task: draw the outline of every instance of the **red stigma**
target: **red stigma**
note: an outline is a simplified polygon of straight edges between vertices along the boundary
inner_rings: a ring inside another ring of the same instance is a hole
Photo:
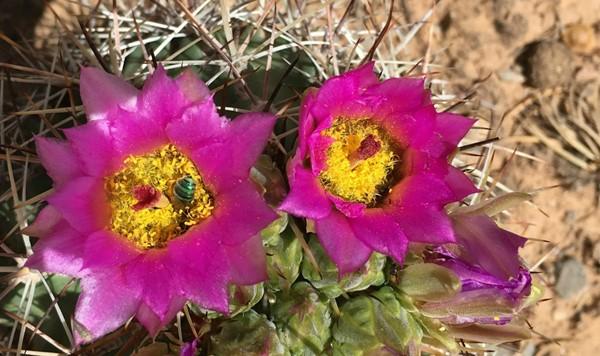
[[[133,188],[132,193],[134,197],[138,202],[132,207],[135,211],[141,210],[141,209],[153,207],[159,200],[161,195],[159,191],[153,187],[149,185],[138,185]]]

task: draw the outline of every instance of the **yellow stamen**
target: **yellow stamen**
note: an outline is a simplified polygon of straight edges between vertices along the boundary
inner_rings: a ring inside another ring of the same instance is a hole
[[[166,145],[154,151],[143,155],[130,156],[125,159],[123,169],[111,176],[106,178],[105,187],[112,213],[110,228],[116,233],[132,242],[139,248],[146,249],[164,247],[168,241],[184,233],[192,226],[211,215],[215,203],[210,193],[203,183],[202,179],[193,162],[179,151],[172,145]],[[146,185],[152,187],[160,192],[168,199],[169,204],[156,204],[148,208],[135,210],[133,206],[138,202],[133,193],[134,188]],[[193,201],[184,204],[173,195],[173,186],[179,178],[190,176],[196,183]]]
[[[367,119],[351,120],[344,118],[337,118],[329,129],[324,131],[323,135],[331,137],[334,141],[327,150],[326,169],[322,171],[319,177],[322,185],[331,193],[349,201],[360,202],[371,206],[376,203],[377,198],[390,182],[394,170],[399,160],[399,156],[394,148],[394,142],[387,134],[384,129]],[[363,159],[357,161],[357,152],[365,140],[374,140],[379,144],[375,153],[371,152]]]

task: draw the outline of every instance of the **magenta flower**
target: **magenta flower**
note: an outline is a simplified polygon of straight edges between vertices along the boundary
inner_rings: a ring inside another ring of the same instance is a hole
[[[29,231],[41,237],[26,265],[49,272],[81,277],[82,291],[75,312],[75,329],[78,342],[93,340],[115,329],[134,316],[154,335],[190,300],[205,308],[228,313],[227,287],[229,283],[253,284],[266,279],[264,250],[258,232],[276,218],[276,214],[267,206],[248,177],[250,169],[265,146],[275,121],[273,115],[262,113],[244,114],[232,121],[218,115],[208,88],[189,70],[172,80],[160,66],[139,91],[126,82],[97,69],[83,68],[81,76],[81,94],[89,123],[64,130],[67,140],[62,141],[40,137],[36,139],[39,158],[55,184],[55,190]]]
[[[473,124],[473,120],[454,114],[436,112],[422,79],[394,78],[379,82],[373,71],[372,63],[326,81],[320,89],[308,93],[303,102],[300,115],[298,148],[287,169],[291,191],[279,208],[292,214],[314,220],[316,232],[324,248],[343,274],[356,270],[364,264],[374,250],[393,257],[399,264],[403,261],[408,241],[440,244],[455,241],[452,224],[444,209],[445,204],[458,201],[477,190],[462,172],[448,164],[448,157]]]
[[[484,215],[455,215],[453,220],[457,237],[457,244],[446,247],[438,247],[431,253],[426,256],[426,261],[436,263],[453,271],[461,279],[461,291],[451,298],[443,301],[426,303],[420,308],[428,315],[442,319],[445,323],[452,324],[478,323],[489,324],[506,324],[512,320],[531,291],[532,278],[528,270],[522,266],[519,260],[518,248],[523,246],[527,239],[497,227],[491,218]]]

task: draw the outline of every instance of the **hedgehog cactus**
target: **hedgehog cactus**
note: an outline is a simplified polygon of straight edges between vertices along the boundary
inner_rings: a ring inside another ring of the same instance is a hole
[[[463,159],[457,148],[475,120],[446,112],[434,94],[440,90],[423,76],[401,77],[411,69],[397,64],[389,48],[380,47],[375,33],[363,43],[354,37],[356,21],[340,22],[324,53],[314,48],[316,40],[298,24],[278,24],[294,11],[273,16],[277,6],[255,7],[246,2],[231,11],[211,2],[189,9],[176,0],[184,17],[163,17],[167,24],[131,21],[132,37],[118,31],[98,37],[98,59],[81,49],[85,35],[73,50],[84,58],[118,74],[110,75],[99,69],[83,69],[80,86],[85,112],[77,112],[75,129],[53,117],[42,132],[35,131],[38,156],[56,187],[24,236],[25,256],[11,280],[14,289],[2,306],[51,336],[64,329],[66,335],[52,345],[61,352],[132,351],[157,340],[187,355],[382,355],[417,354],[422,350],[458,351],[456,337],[475,342],[506,342],[528,337],[519,314],[536,303],[542,293],[517,254],[525,239],[500,228],[480,207],[481,190],[492,189],[482,180],[477,187],[452,159]],[[99,4],[97,32],[130,24]],[[59,294],[60,303],[44,311],[42,299]],[[68,141],[57,141],[43,136],[63,128]],[[81,288],[57,273],[81,278]],[[42,277],[48,293],[34,288]],[[298,14],[298,21],[305,21],[309,8]],[[30,249],[29,235],[41,238]],[[328,11],[325,7],[316,12],[323,20]],[[21,315],[27,297],[32,307]],[[183,31],[188,23],[199,35]],[[65,321],[74,320],[74,335]],[[57,351],[44,343],[41,351]],[[340,60],[349,61],[344,71]],[[40,209],[38,200],[28,202]]]

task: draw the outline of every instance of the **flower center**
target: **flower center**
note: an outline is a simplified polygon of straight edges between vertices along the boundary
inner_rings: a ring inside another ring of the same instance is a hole
[[[325,130],[322,134],[332,138],[333,142],[329,147],[326,154],[326,164],[327,168],[322,171],[319,176],[321,184],[331,193],[348,201],[359,202],[373,206],[377,201],[378,197],[384,193],[389,186],[394,171],[399,161],[399,156],[396,152],[394,142],[387,134],[384,129],[367,119],[353,120],[338,118],[329,129]]]
[[[211,215],[214,205],[213,198],[204,184],[200,175],[192,161],[173,146],[169,144],[147,154],[129,156],[124,161],[124,168],[106,179],[105,188],[112,213],[110,224],[111,230],[143,249],[160,248],[165,246],[168,241],[179,236],[204,219]]]

